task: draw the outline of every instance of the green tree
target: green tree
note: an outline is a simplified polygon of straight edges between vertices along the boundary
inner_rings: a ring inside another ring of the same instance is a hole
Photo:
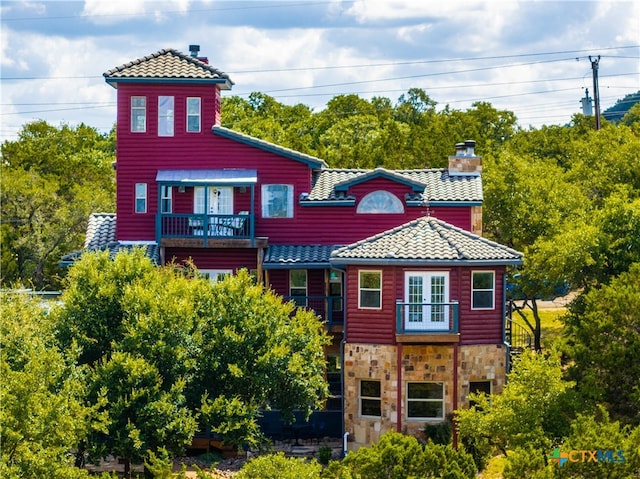
[[[60,350],[54,336],[55,324],[38,300],[31,300],[24,294],[3,293],[0,308],[0,402],[0,477],[39,478],[73,478],[88,477],[86,471],[74,468],[74,457],[70,454],[81,442],[92,427],[99,427],[94,409],[84,406],[84,395],[85,373],[75,365],[75,350]]]
[[[514,451],[518,448],[529,449],[543,453],[549,450],[554,442],[567,433],[572,408],[569,401],[571,384],[563,381],[560,361],[556,358],[548,358],[533,352],[525,351],[515,362],[502,395],[472,395],[471,399],[477,404],[473,408],[458,410],[456,418],[462,443],[470,450],[474,451],[480,469],[483,465],[483,460],[496,451],[500,452],[508,457],[508,451]]]
[[[191,399],[206,397],[202,408],[204,419],[214,431],[227,434],[232,442],[254,444],[259,438],[255,436],[258,408],[269,407],[280,409],[285,417],[291,419],[293,409],[301,409],[310,414],[312,409],[320,407],[328,393],[324,373],[326,365],[323,349],[328,339],[318,318],[309,311],[295,308],[294,303],[284,303],[280,297],[255,282],[245,269],[216,284],[212,293],[211,309],[201,330],[201,345],[196,362],[195,376],[189,386]]]
[[[640,263],[634,263],[627,272],[622,273],[607,285],[603,285],[590,291],[570,306],[569,314],[563,319],[569,349],[568,353],[573,361],[569,371],[570,378],[575,380],[582,397],[595,403],[604,403],[614,419],[637,424],[640,417],[640,322]]]
[[[17,142],[3,142],[1,149],[2,157],[0,168],[3,185],[0,198],[2,204],[0,233],[3,245],[1,281],[3,285],[19,282],[39,289],[59,289],[59,261],[62,255],[81,247],[88,217],[94,211],[113,211],[115,196],[114,175],[112,165],[115,149],[113,136],[105,137],[92,128],[83,125],[73,128],[66,126],[55,128],[42,120],[24,125]]]

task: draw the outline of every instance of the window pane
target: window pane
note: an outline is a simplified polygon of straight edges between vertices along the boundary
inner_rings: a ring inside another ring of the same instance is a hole
[[[404,207],[400,199],[399,199],[393,194],[383,190],[379,190],[366,195],[359,204],[357,208],[357,214],[381,214],[404,213]]]
[[[131,97],[131,132],[146,132],[146,97]]]
[[[409,399],[442,399],[443,395],[443,388],[442,383],[408,383],[408,395]]]
[[[290,270],[290,284],[291,288],[306,288],[307,282],[307,277],[306,270]]]
[[[201,98],[187,98],[187,132],[199,132],[201,128],[201,110],[200,106]]]
[[[381,283],[381,274],[378,272],[360,272],[360,287],[370,289],[380,289]]]
[[[473,294],[473,307],[478,309],[482,308],[486,308],[488,309],[493,308],[493,291],[475,291]]]
[[[293,217],[293,186],[289,185],[263,185],[262,190],[262,213],[264,218],[288,218]]]
[[[364,380],[360,382],[360,388],[361,396],[372,397],[380,397],[381,393],[381,385],[379,381],[370,381]]]
[[[420,401],[409,401],[407,407],[407,416],[414,418],[440,418],[444,417],[443,412],[443,406],[442,402]]]
[[[368,291],[364,290],[360,292],[360,306],[370,308],[380,308],[381,304],[380,297],[380,291]]]
[[[381,404],[380,400],[362,399],[361,402],[361,414],[364,416],[381,416]]]
[[[173,136],[174,132],[174,96],[158,96],[158,136]]]
[[[493,289],[493,272],[480,272],[482,273],[475,272],[473,275],[473,289]]]

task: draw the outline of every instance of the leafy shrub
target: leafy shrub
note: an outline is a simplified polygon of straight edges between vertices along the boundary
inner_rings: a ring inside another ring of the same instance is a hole
[[[246,463],[238,473],[235,479],[319,479],[322,467],[317,461],[313,459],[309,461],[301,458],[286,458],[283,452],[260,456]]]
[[[319,448],[319,462],[324,465],[328,465],[329,462],[331,458],[332,454],[333,451],[331,447],[326,445],[324,445]]]

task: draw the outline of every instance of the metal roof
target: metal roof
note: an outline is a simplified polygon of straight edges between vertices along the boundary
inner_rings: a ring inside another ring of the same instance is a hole
[[[252,184],[257,183],[257,170],[247,169],[207,169],[205,170],[158,170],[156,177],[156,181],[161,183],[204,184],[231,185]]]

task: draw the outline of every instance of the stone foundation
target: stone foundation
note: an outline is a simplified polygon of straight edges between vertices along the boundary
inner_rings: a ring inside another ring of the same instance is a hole
[[[344,378],[345,430],[349,433],[350,449],[377,442],[382,434],[388,431],[400,431],[407,434],[421,436],[426,420],[409,420],[406,416],[406,382],[440,382],[444,384],[444,416],[459,407],[468,407],[469,381],[490,381],[492,393],[500,393],[504,385],[506,353],[504,345],[486,345],[458,346],[458,368],[454,365],[454,346],[450,344],[440,345],[385,345],[346,343],[344,351]],[[359,381],[370,379],[380,381],[381,389],[381,414],[380,418],[362,417],[359,410]],[[454,405],[454,371],[458,373],[458,402]],[[398,376],[398,359],[401,366],[401,385]],[[437,423],[441,421],[435,419],[429,422]],[[402,355],[398,358],[398,347]]]

